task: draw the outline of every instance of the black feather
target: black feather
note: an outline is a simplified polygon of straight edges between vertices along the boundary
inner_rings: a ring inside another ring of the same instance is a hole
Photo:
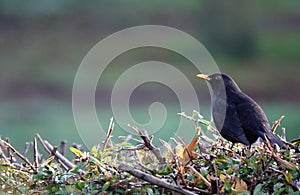
[[[263,140],[268,139],[272,146],[277,145],[282,148],[286,148],[286,144],[276,135],[271,131],[271,128],[267,118],[261,107],[251,98],[240,90],[238,86],[231,77],[225,74],[216,73],[216,74],[209,75],[208,81],[212,90],[213,95],[212,102],[212,114],[215,125],[218,130],[223,137],[228,140],[234,143],[241,143],[245,145],[250,145],[257,141],[260,136]]]

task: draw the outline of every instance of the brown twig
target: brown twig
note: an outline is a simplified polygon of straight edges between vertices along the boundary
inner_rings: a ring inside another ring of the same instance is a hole
[[[1,148],[0,151],[0,157],[2,157],[7,164],[11,164],[11,163],[4,153],[3,152]]]
[[[118,168],[126,172],[127,172],[137,178],[148,182],[154,185],[171,190],[175,192],[176,192],[187,195],[196,195],[196,193],[186,190],[167,182],[158,178],[143,172],[137,169],[136,169],[129,165],[121,163]]]
[[[286,140],[286,129],[284,128],[280,129],[282,130],[281,133],[281,135],[282,139]]]
[[[192,190],[196,192],[198,194],[204,194],[211,195],[212,194],[209,190],[205,190],[194,187],[195,186],[191,187],[187,186],[186,189],[188,190]]]
[[[144,144],[156,157],[159,161],[160,164],[165,164],[166,162],[165,157],[164,159],[160,152],[160,149],[154,146],[151,141],[153,141],[148,138],[148,136],[141,132],[138,128],[134,127],[131,126],[131,125],[127,125],[140,136],[144,142]]]
[[[265,142],[267,146],[267,148],[270,150],[267,150],[267,154],[275,160],[277,160],[275,161],[279,164],[282,164],[289,168],[290,169],[295,170],[299,170],[299,169],[296,165],[289,162],[281,158],[277,154],[271,146],[268,140],[265,141],[267,142]]]
[[[39,165],[38,159],[38,155],[37,142],[36,137],[35,136],[34,139],[33,146],[34,160],[34,164],[37,169]]]
[[[23,151],[22,154],[23,155],[25,156],[28,152],[29,150],[30,142],[25,142],[25,146]]]
[[[210,188],[212,187],[210,182],[203,176],[202,175],[202,174],[198,172],[195,168],[189,165],[186,166],[192,171],[192,172],[196,174],[196,176],[202,180],[202,182],[203,180],[205,184]]]
[[[75,167],[75,165],[59,152],[57,151],[57,147],[52,146],[48,141],[44,140],[44,142],[46,146],[51,152],[50,154],[54,155],[59,161],[62,165],[65,165],[67,170],[69,170]],[[85,173],[80,169],[78,172],[81,173]]]
[[[60,160],[62,164],[64,164],[67,168],[68,170],[74,168],[75,166],[74,164],[67,159],[56,150],[55,147],[53,147],[50,143],[45,140],[44,141],[44,142],[46,146],[51,152],[50,154],[53,155]]]
[[[36,134],[37,137],[44,147],[48,153],[55,156],[65,168],[65,169],[69,170],[75,167],[75,165],[59,152],[56,150],[58,149],[53,146],[47,141],[42,139],[39,134]],[[82,174],[86,173],[84,171],[80,169],[79,171],[78,169],[78,173]]]
[[[51,152],[46,145],[44,141],[39,134],[36,134],[36,136],[46,151],[50,154],[51,154]]]
[[[300,142],[300,138],[296,138],[298,139],[293,139],[290,141],[291,143]]]
[[[161,139],[159,139],[159,141],[162,145],[163,146],[169,151],[172,156],[172,159],[175,155],[175,153],[174,153],[172,148],[170,144],[167,142]]]
[[[11,149],[13,152],[15,154],[27,164],[29,165],[31,169],[35,172],[37,172],[35,168],[28,159],[21,154],[12,146],[7,142],[1,139],[0,138],[0,142],[4,145]]]
[[[300,152],[299,148],[291,143],[286,141],[282,140],[285,144],[289,146],[293,149],[298,153]]]
[[[107,146],[108,141],[110,140],[112,131],[113,131],[114,127],[113,117],[111,117],[110,122],[108,129],[108,130],[105,141],[104,140],[103,146],[103,150],[101,151],[104,151]]]
[[[188,155],[190,160],[194,159],[193,158],[193,156],[192,152],[186,143],[181,137],[177,136],[177,137],[184,147],[186,152],[187,152]]]
[[[60,153],[63,155],[65,155],[66,150],[67,142],[68,141],[64,140],[62,142],[61,140],[60,147]]]
[[[280,126],[281,121],[283,120],[285,116],[283,115],[281,116],[279,116],[281,117],[277,120],[273,122],[272,121],[273,125],[271,129],[273,133],[274,133],[278,126]]]
[[[120,147],[116,150],[117,152],[126,151],[135,151],[144,149],[147,147],[144,145],[137,145],[139,146],[134,146],[128,147],[124,148],[126,147]]]
[[[15,159],[12,153],[11,152],[9,147],[6,147],[7,156],[11,164],[15,162]],[[5,141],[8,143],[10,143],[10,139],[8,138],[9,137],[5,138]]]
[[[136,150],[135,149],[134,154],[136,157],[138,161],[137,162],[137,163],[139,166],[147,171],[153,172],[153,170],[149,169],[151,168],[145,167],[147,166],[143,164],[140,156]]]

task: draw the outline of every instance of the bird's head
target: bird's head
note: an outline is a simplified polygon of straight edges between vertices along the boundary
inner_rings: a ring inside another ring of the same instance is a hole
[[[203,74],[199,74],[196,76],[207,81],[210,85],[212,89],[215,94],[222,91],[222,89],[226,89],[226,93],[240,91],[239,87],[231,77],[225,74],[221,73],[213,73],[215,74],[207,75]]]

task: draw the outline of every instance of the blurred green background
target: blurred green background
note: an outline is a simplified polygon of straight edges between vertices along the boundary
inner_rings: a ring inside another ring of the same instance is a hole
[[[42,1],[28,0],[26,1],[0,1],[0,57],[1,61],[0,72],[0,134],[4,137],[10,137],[11,142],[20,149],[24,146],[25,141],[31,141],[36,131],[56,145],[65,138],[70,143],[74,142],[81,143],[72,115],[72,85],[77,70],[83,58],[92,47],[102,39],[111,34],[125,28],[140,25],[164,25],[176,28],[190,34],[199,40],[208,50],[214,58],[221,71],[229,74],[239,83],[240,87],[261,104],[271,122],[283,115],[287,116],[281,124],[286,127],[288,139],[299,137],[300,131],[300,94],[299,90],[300,74],[300,1],[281,1],[277,0],[269,1],[186,1],[175,0],[169,1],[142,1],[138,0],[118,1],[91,1],[87,3],[79,0],[48,0]],[[209,110],[210,98],[206,84],[194,78],[197,73],[182,57],[167,51],[148,48],[135,51],[128,52],[118,57],[106,71],[106,75],[102,81],[105,88],[98,89],[96,98],[97,108],[101,110],[100,119],[107,127],[111,115],[109,98],[111,90],[111,84],[126,67],[146,60],[161,60],[178,66],[190,79],[193,84],[198,86],[197,91],[204,116],[210,118]],[[138,94],[131,101],[131,111],[137,121],[145,122],[149,119],[147,114],[149,102],[163,96],[169,98],[164,102],[170,106],[168,113],[172,113],[165,128],[172,130],[176,126],[179,117],[175,114],[180,111],[173,93],[161,86],[147,88],[147,98],[141,99]]]

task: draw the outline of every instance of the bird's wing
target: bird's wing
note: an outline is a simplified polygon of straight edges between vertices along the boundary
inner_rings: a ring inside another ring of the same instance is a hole
[[[242,125],[248,138],[255,138],[255,140],[250,140],[250,142],[252,142],[256,141],[256,137],[260,137],[265,140],[266,139],[268,139],[273,146],[275,143],[280,147],[286,147],[284,143],[280,140],[280,138],[271,131],[271,128],[267,118],[261,107],[253,100],[249,97],[245,96],[243,97],[248,101],[244,101],[237,106],[237,111],[239,115]]]
[[[250,97],[246,96],[242,96],[245,101],[239,101],[242,103],[237,104],[237,109],[236,109],[241,122],[242,126],[254,132],[258,131],[262,132],[266,132],[270,131],[270,126],[268,120],[261,107],[253,100]]]
[[[246,145],[250,144],[245,135],[244,131],[242,127],[242,124],[236,111],[235,105],[227,104],[226,100],[218,99],[214,102],[213,113],[213,117],[216,127],[220,132],[221,135],[226,139],[234,143],[238,143],[236,142],[242,143]]]
[[[248,140],[252,143],[256,141],[258,137],[260,137],[265,140],[265,133],[270,132],[271,130],[268,120],[262,109],[256,102],[246,95],[244,94],[243,94],[240,96],[242,99],[238,105],[237,103],[237,109],[236,109],[243,127],[245,133],[248,138]]]

